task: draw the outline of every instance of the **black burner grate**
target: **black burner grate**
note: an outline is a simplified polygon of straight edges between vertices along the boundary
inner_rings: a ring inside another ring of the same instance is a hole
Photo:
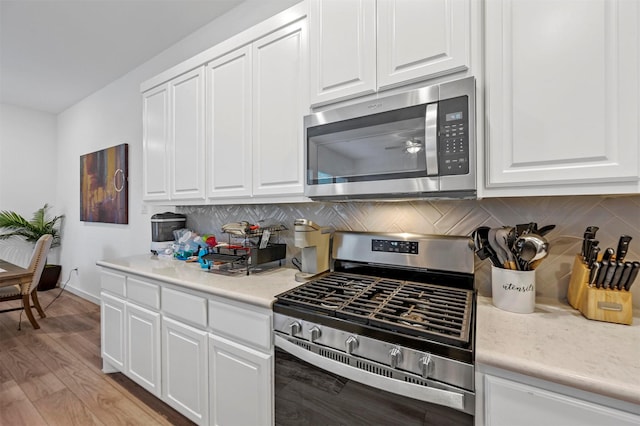
[[[469,343],[473,297],[473,290],[444,287],[444,286],[337,272],[333,272],[278,296],[278,302],[294,307],[298,307],[347,320],[365,324],[376,328],[419,337],[427,337],[459,344]]]

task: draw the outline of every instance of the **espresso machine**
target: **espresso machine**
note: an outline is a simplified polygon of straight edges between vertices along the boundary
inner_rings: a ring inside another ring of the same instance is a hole
[[[296,275],[296,280],[300,281],[304,281],[316,275],[329,270],[329,259],[331,231],[331,227],[322,227],[310,220],[304,219],[296,219],[294,222],[294,246],[301,248],[301,258],[299,268],[301,272]]]

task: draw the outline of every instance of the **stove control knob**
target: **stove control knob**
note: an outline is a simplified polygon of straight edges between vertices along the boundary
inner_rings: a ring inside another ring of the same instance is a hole
[[[401,349],[397,346],[392,349],[391,350],[389,354],[390,356],[390,366],[395,369],[401,361],[402,357]]]
[[[290,335],[293,336],[301,332],[301,328],[302,328],[300,323],[296,321],[293,322],[289,324],[290,331]]]
[[[358,345],[358,341],[356,337],[352,335],[350,336],[349,336],[345,343],[346,347],[346,351],[348,354],[352,354],[352,352],[356,349]]]
[[[310,329],[310,341],[313,342],[319,338],[321,334],[321,330],[316,326],[315,326]]]
[[[419,364],[421,372],[422,377],[427,379],[429,375],[433,366],[433,361],[431,358],[430,354],[425,354],[424,356],[419,359]]]

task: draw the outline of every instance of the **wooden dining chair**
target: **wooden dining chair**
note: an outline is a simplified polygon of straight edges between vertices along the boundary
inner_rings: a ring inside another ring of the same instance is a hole
[[[12,286],[0,288],[0,302],[12,300],[22,300],[23,307],[30,322],[35,329],[39,329],[40,327],[30,309],[31,299],[33,304],[41,318],[45,318],[46,315],[40,305],[37,295],[37,287],[44,268],[46,263],[46,260],[53,238],[51,234],[45,234],[38,239],[34,248],[28,270],[33,273],[31,281],[20,285],[17,284]]]

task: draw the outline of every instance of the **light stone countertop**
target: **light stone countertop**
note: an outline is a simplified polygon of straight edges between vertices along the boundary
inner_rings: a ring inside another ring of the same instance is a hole
[[[498,309],[493,305],[490,297],[478,296],[477,309],[476,362],[634,403],[640,405],[640,314],[635,312],[632,326],[589,320],[566,303],[550,299],[537,298],[535,312],[528,314],[512,313]]]
[[[490,297],[478,296],[477,309],[476,362],[634,403],[640,404],[640,314],[634,311],[634,320],[631,326],[588,320],[567,304],[550,299],[537,298],[535,312],[530,314],[518,314],[501,310],[493,306]],[[98,261],[97,265],[240,301],[270,309],[277,295],[301,284],[294,279],[297,270],[283,267],[245,275],[229,276],[202,271],[198,263],[187,263],[167,258],[148,255],[139,255],[120,259]]]
[[[105,267],[155,280],[159,280],[187,288],[215,295],[232,299],[270,309],[277,295],[300,285],[301,283],[295,281],[296,269],[277,267],[262,271],[251,272],[249,276],[243,273],[231,276],[203,270],[197,262],[191,263],[175,260],[169,257],[155,256],[149,254],[126,257],[110,260],[101,260],[96,262],[98,266]]]

